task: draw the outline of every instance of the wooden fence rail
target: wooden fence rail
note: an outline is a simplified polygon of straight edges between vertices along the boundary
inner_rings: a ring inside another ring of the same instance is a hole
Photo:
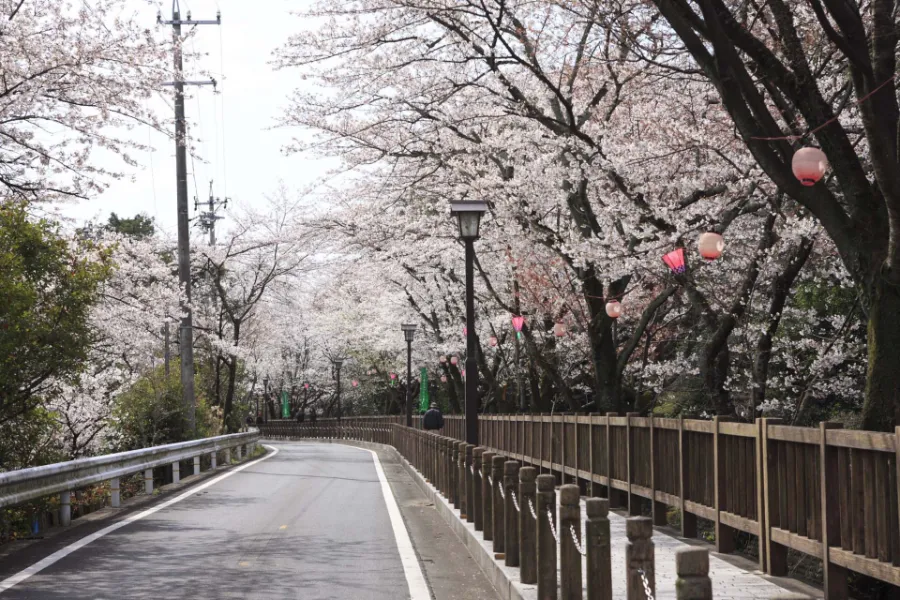
[[[589,496],[609,497],[610,507],[627,509],[631,515],[651,514],[654,524],[664,524],[670,507],[680,511],[683,536],[697,536],[697,517],[713,522],[718,552],[732,552],[736,530],[758,536],[760,568],[771,575],[785,575],[788,548],[823,560],[826,598],[846,598],[848,569],[900,587],[900,516],[898,504],[898,460],[900,428],[892,433],[841,430],[839,423],[821,423],[818,428],[788,427],[776,419],[761,418],[752,423],[736,423],[718,417],[710,421],[641,417],[632,412],[627,415],[479,415],[479,441],[487,450],[556,475],[561,483],[578,483]],[[341,437],[341,431],[364,433],[375,441],[393,444],[393,426],[403,426],[403,417],[358,417],[336,421],[322,418],[318,423],[271,422],[262,428],[263,435],[283,437]],[[464,418],[446,415],[443,436],[464,440]],[[416,417],[413,426],[421,428],[421,418]]]

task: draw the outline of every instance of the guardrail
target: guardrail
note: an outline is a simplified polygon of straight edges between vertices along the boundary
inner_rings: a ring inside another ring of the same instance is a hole
[[[148,494],[153,492],[152,468],[172,464],[174,483],[180,480],[180,462],[193,459],[194,474],[200,474],[200,455],[210,454],[212,469],[216,468],[218,451],[226,451],[226,462],[230,462],[231,449],[235,449],[240,460],[242,448],[246,448],[246,455],[251,454],[259,439],[259,432],[255,431],[214,437],[70,461],[8,472],[0,474],[0,508],[60,493],[60,524],[69,525],[71,521],[70,495],[72,491],[94,484],[110,481],[112,507],[120,506],[119,487],[119,478],[139,472],[144,472],[145,490]]]

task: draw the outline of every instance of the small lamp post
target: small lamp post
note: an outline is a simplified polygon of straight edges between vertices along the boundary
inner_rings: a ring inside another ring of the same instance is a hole
[[[264,422],[268,423],[268,414],[269,410],[268,401],[268,393],[269,379],[267,375],[263,380],[264,388]]]
[[[465,370],[468,374],[465,383],[465,404],[466,442],[478,446],[478,370],[476,357],[477,347],[474,302],[474,241],[478,238],[481,218],[488,208],[486,202],[476,201],[451,202],[451,214],[458,217],[459,234],[465,245],[466,300],[467,352]]]
[[[416,328],[416,324],[402,324],[401,326],[407,346],[407,379],[406,402],[406,427],[412,427],[411,377],[411,345],[414,339]]]

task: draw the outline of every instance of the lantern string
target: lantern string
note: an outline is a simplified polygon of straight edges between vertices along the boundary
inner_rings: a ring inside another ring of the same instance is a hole
[[[799,140],[816,133],[831,124],[839,120],[840,112],[837,115],[815,128],[801,135],[778,136],[768,137],[761,137],[751,136],[751,139],[765,141],[794,141]],[[858,105],[868,99],[888,84],[895,80],[896,75],[889,78],[870,92],[855,102],[854,104]]]

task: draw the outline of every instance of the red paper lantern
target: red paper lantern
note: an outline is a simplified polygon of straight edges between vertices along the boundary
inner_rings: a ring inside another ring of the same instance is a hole
[[[352,386],[354,387],[358,387],[359,383],[357,380],[353,380],[352,382]]]
[[[685,273],[684,253],[683,248],[678,248],[663,256],[662,259],[673,273]]]
[[[622,307],[620,302],[616,300],[610,300],[606,305],[606,311],[607,315],[611,318],[616,319],[621,315],[622,311]]]
[[[495,347],[497,346],[498,342],[497,338],[495,336],[491,336],[489,339],[489,342],[490,346]]]
[[[799,150],[793,155],[792,162],[792,171],[796,178],[805,186],[813,186],[823,177],[828,165],[828,161],[826,155],[818,148],[807,147]]]
[[[724,240],[722,236],[713,232],[705,232],[699,237],[698,244],[699,252],[704,259],[711,261],[720,257],[724,249]]]
[[[523,326],[525,322],[525,318],[522,316],[512,316],[512,322],[514,329],[517,333],[521,332]]]
[[[458,363],[458,359],[456,356],[452,356],[450,360],[451,364],[453,365],[457,365]]]
[[[557,337],[563,337],[566,333],[566,328],[563,322],[557,322],[554,326],[554,335]]]

